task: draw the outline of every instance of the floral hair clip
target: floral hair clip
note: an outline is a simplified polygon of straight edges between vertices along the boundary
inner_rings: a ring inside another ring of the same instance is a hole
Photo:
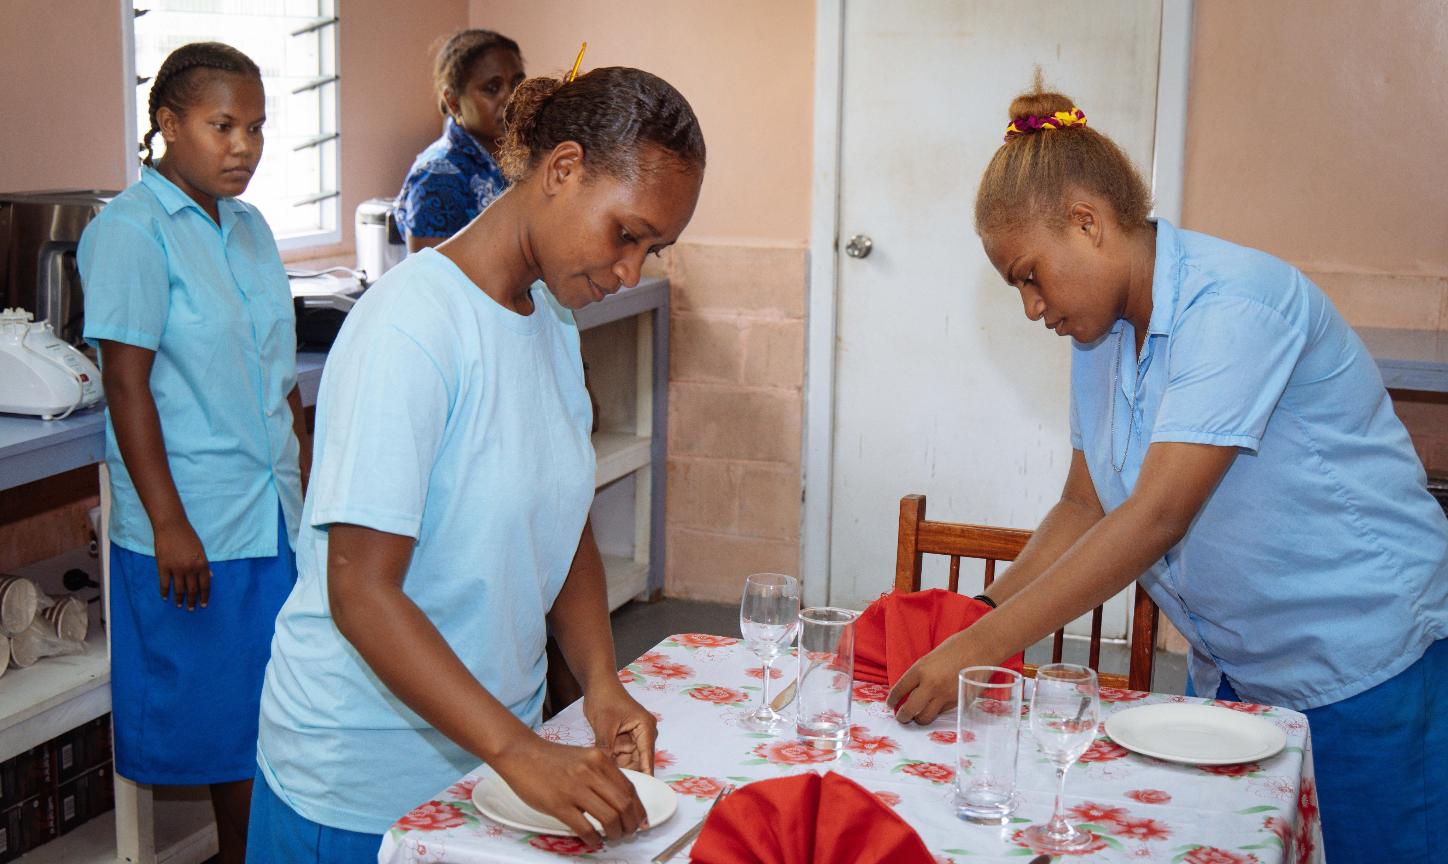
[[[1024,115],[1013,119],[1006,129],[1004,139],[1008,141],[1014,136],[1027,134],[1043,130],[1053,130],[1075,126],[1085,126],[1087,121],[1085,114],[1078,108],[1073,107],[1070,111],[1058,111],[1051,115]]]

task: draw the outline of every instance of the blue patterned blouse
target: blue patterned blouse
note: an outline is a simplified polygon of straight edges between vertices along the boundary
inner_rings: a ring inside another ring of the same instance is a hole
[[[444,134],[417,156],[405,180],[399,196],[395,214],[400,229],[414,237],[449,237],[465,226],[507,188],[508,184],[498,164],[476,140],[452,119],[448,117]]]

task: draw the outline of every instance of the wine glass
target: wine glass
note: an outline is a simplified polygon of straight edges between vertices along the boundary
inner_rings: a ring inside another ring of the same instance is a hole
[[[1099,689],[1095,672],[1087,667],[1071,664],[1056,663],[1041,666],[1037,671],[1031,705],[1030,726],[1040,749],[1056,766],[1057,790],[1053,815],[1047,824],[1030,826],[1025,832],[1025,840],[1039,852],[1063,854],[1078,850],[1094,842],[1092,835],[1073,826],[1067,821],[1064,810],[1064,788],[1067,769],[1082,755],[1096,737],[1099,718]]]
[[[762,573],[747,576],[741,602],[740,617],[741,631],[745,644],[762,662],[762,695],[759,707],[745,716],[741,725],[753,731],[771,733],[779,731],[785,726],[785,718],[769,706],[771,664],[793,640],[797,629],[800,605],[798,581],[790,576],[772,573]]]

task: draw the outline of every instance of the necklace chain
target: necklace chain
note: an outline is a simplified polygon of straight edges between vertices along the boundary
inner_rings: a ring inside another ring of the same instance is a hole
[[[1120,464],[1116,463],[1114,454],[1116,425],[1115,420],[1116,411],[1115,407],[1120,387],[1120,372],[1123,356],[1123,351],[1125,328],[1124,323],[1119,332],[1115,364],[1113,368],[1112,388],[1111,393],[1110,434],[1111,462],[1113,469],[1116,473],[1121,473],[1124,468],[1129,450],[1134,429],[1136,412],[1132,409],[1129,421],[1125,446]]]

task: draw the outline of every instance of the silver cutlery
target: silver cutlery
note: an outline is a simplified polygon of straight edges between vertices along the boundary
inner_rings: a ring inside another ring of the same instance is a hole
[[[693,840],[700,832],[713,808],[737,788],[732,783],[723,787],[710,804],[701,818],[681,836],[657,855],[651,859],[652,864],[660,864],[669,860]]]

